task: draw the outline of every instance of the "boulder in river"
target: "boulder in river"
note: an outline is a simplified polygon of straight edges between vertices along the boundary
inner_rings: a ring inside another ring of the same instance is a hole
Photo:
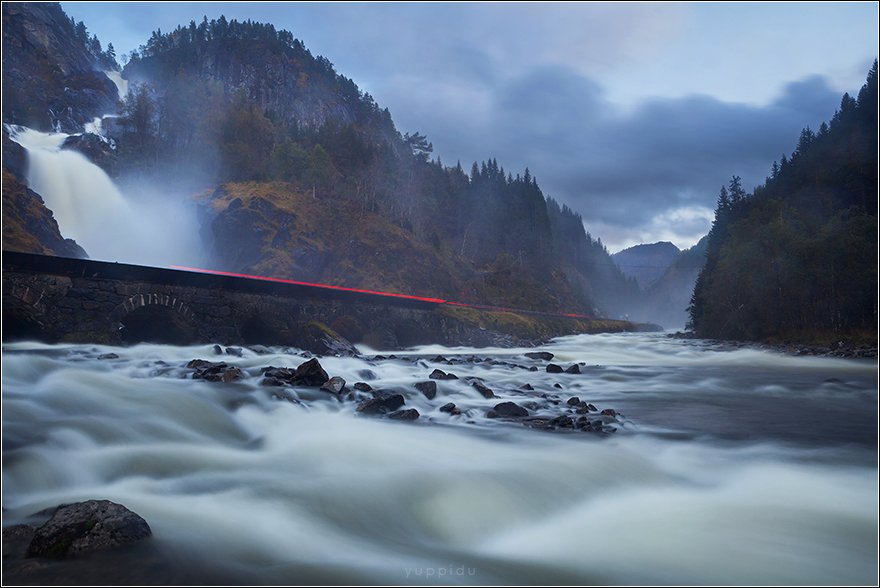
[[[549,373],[563,373],[564,371],[562,367],[556,364],[551,364],[546,365],[546,371]]]
[[[479,380],[472,380],[471,385],[485,398],[494,398],[495,396],[494,392]]]
[[[338,395],[344,391],[346,383],[344,379],[338,376],[332,377],[322,385],[321,385],[320,389],[327,392]]]
[[[423,382],[419,382],[414,385],[414,387],[425,395],[429,399],[434,399],[437,393],[437,386],[436,382],[432,381],[425,381]]]
[[[516,418],[530,416],[527,410],[513,402],[503,402],[496,405],[489,413],[490,419],[494,416],[501,417],[512,417]]]
[[[293,384],[307,386],[320,386],[330,379],[327,373],[315,357],[297,366],[292,378]]]
[[[389,419],[405,421],[413,421],[419,418],[420,414],[415,408],[408,409],[398,410],[389,414],[388,417]]]
[[[532,359],[548,361],[554,358],[554,354],[544,351],[539,352],[528,352],[524,354],[526,358],[527,357]]]
[[[150,527],[143,518],[121,505],[107,500],[91,500],[83,502],[60,505],[48,521],[36,529],[27,551],[28,557],[45,557],[59,559],[130,544],[150,537],[152,533]]]
[[[455,374],[443,372],[442,370],[436,369],[429,375],[429,379],[440,380],[455,380],[459,379]]]
[[[373,392],[375,396],[359,404],[356,409],[359,412],[366,414],[383,414],[397,410],[405,403],[404,397],[398,393],[393,393],[382,390],[377,390]]]
[[[565,373],[572,374],[579,374],[581,373],[579,364],[573,364],[566,369],[565,368]]]
[[[442,412],[448,413],[452,415],[460,415],[461,411],[455,404],[450,402],[442,406],[439,410]]]
[[[193,374],[193,379],[201,379],[214,382],[228,382],[241,379],[245,376],[241,369],[229,365],[224,362],[211,362],[199,359],[194,359],[187,364],[187,367],[196,370]]]

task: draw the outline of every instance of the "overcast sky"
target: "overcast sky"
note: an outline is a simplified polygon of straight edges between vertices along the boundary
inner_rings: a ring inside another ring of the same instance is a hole
[[[878,48],[878,3],[639,3],[532,4],[228,3],[62,3],[63,8],[121,55],[144,43],[154,29],[165,31],[205,16],[265,21],[288,30],[390,110],[399,130],[426,133],[445,164],[461,161],[467,170],[472,161],[495,157],[507,170],[520,171],[528,166],[545,192],[582,213],[587,229],[613,251],[638,243],[668,240],[683,248],[691,245],[708,231],[718,190],[734,174],[741,175],[748,190],[764,179],[774,159],[792,151],[803,126],[815,127],[832,116],[844,91],[858,93]]]

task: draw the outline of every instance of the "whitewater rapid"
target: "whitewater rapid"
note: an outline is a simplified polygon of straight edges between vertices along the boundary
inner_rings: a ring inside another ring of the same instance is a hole
[[[584,374],[547,374],[542,361],[525,358],[522,349],[452,349],[433,346],[412,350],[393,359],[321,358],[328,374],[400,391],[423,416],[410,424],[356,414],[352,405],[309,390],[293,390],[301,404],[275,399],[258,375],[264,365],[295,367],[306,360],[288,349],[221,357],[253,377],[227,384],[193,380],[185,365],[193,357],[217,361],[211,346],[177,347],[144,344],[128,348],[20,343],[3,346],[4,526],[58,503],[97,498],[118,501],[143,516],[153,528],[155,545],[178,566],[256,583],[527,584],[875,584],[877,568],[877,362],[788,356],[751,349],[728,349],[698,341],[672,341],[658,334],[567,336],[544,347],[558,363],[584,362]],[[439,381],[438,397],[430,402],[411,387],[435,368],[484,379],[500,398],[524,401],[515,389],[529,382],[539,394],[579,397],[623,412],[621,428],[611,436],[530,430],[517,424],[484,418],[490,403],[462,381]],[[541,368],[536,372],[483,362],[447,364],[435,361],[436,354],[455,359],[472,355]],[[459,418],[437,410],[443,402],[454,402],[465,410]]]

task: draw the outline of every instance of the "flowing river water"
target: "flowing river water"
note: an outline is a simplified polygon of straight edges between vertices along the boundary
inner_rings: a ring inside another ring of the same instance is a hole
[[[148,542],[163,564],[135,572],[134,582],[356,583],[427,584],[877,584],[877,362],[793,356],[749,348],[729,348],[702,341],[669,339],[660,334],[566,336],[543,346],[560,366],[581,363],[581,374],[548,374],[545,361],[523,357],[527,349],[454,349],[430,346],[383,358],[320,358],[329,375],[401,392],[422,417],[406,423],[355,413],[354,404],[313,388],[288,388],[288,401],[272,397],[277,388],[260,386],[262,366],[296,367],[306,359],[290,350],[265,349],[219,358],[242,369],[248,377],[230,384],[193,379],[185,364],[194,357],[217,361],[211,346],[177,347],[145,344],[124,348],[84,345],[6,344],[3,355],[3,525],[21,522],[34,512],[65,502],[104,498],[123,504],[148,520],[154,535]],[[486,411],[500,401],[511,400],[536,413],[564,408],[570,396],[620,412],[613,434],[534,430],[512,420],[486,418]],[[430,401],[413,387],[437,367],[462,379],[439,381],[437,397]],[[486,399],[463,378],[481,377],[499,398]],[[463,412],[455,417],[438,408],[453,401]]]

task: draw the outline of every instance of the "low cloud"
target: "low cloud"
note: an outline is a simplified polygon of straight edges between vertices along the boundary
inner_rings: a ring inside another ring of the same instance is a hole
[[[494,157],[514,173],[528,166],[545,191],[583,214],[587,228],[613,248],[631,243],[635,235],[674,241],[681,246],[691,246],[709,227],[711,220],[703,212],[714,208],[719,188],[735,174],[741,176],[748,190],[764,180],[773,161],[792,151],[803,126],[815,127],[832,116],[841,96],[824,78],[816,76],[788,84],[777,99],[765,106],[725,102],[709,96],[653,99],[625,112],[608,101],[600,83],[563,67],[533,69],[502,84],[461,90],[452,85],[440,100],[418,113],[419,129],[428,132],[440,156],[448,162],[460,159],[467,165],[473,160]],[[404,120],[411,122],[416,114],[404,109]],[[698,215],[683,216],[675,211],[701,211]]]

